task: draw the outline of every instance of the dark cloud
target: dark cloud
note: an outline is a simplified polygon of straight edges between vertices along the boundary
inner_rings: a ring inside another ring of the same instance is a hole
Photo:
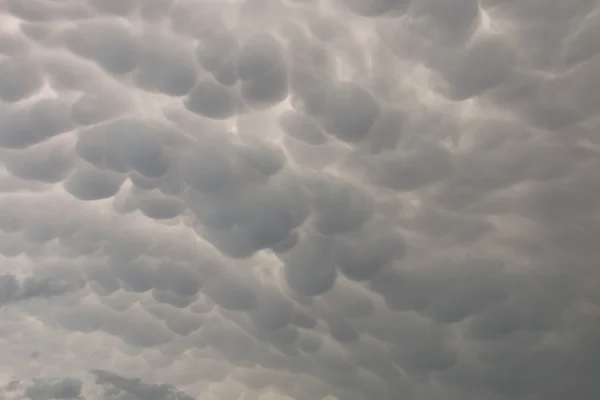
[[[81,399],[82,384],[79,380],[72,378],[68,378],[63,380],[54,382],[34,381],[33,386],[27,387],[24,394],[26,398],[33,400],[61,399]]]
[[[144,382],[139,379],[134,379],[128,378],[106,371],[101,370],[91,371],[95,376],[96,383],[101,386],[104,392],[104,396],[108,399],[121,400],[119,399],[130,398],[144,400],[193,400],[194,398],[166,384],[157,384]]]
[[[62,295],[77,289],[68,283],[52,278],[45,278],[27,277],[23,279],[19,279],[13,275],[8,274],[0,275],[0,305],[4,306],[13,303],[37,299],[49,298]]]

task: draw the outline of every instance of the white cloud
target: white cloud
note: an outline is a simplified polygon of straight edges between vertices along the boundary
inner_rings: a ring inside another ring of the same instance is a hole
[[[336,399],[553,400],[598,398],[600,311],[600,206],[599,152],[600,4],[597,0],[464,0],[449,2],[433,0],[0,0],[0,355],[0,397],[9,400],[181,400]]]

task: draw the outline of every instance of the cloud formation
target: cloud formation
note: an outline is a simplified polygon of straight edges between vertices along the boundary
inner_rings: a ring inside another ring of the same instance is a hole
[[[25,301],[38,298],[49,298],[62,295],[75,288],[70,287],[67,283],[50,278],[41,279],[34,277],[28,277],[21,281],[11,274],[0,275],[0,307],[13,302]]]
[[[361,399],[528,400],[597,399],[600,370],[600,249],[600,137],[600,3],[596,0],[227,0],[0,0],[0,307],[0,396],[9,400],[170,400]]]

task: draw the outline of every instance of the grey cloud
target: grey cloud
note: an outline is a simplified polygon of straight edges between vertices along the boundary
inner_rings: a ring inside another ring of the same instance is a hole
[[[377,0],[373,1],[357,0],[343,0],[342,3],[351,11],[361,16],[370,17],[374,17],[381,16],[393,10],[405,10],[410,5],[412,0]]]
[[[598,36],[598,12],[597,10],[588,14],[583,19],[579,28],[573,32],[564,40],[562,48],[562,56],[564,59],[567,66],[573,66],[578,64],[597,55],[600,51],[598,44],[593,38]]]
[[[68,283],[52,278],[27,277],[24,279],[19,279],[13,275],[8,274],[0,275],[0,305],[7,305],[12,303],[44,298],[49,298],[62,295],[74,290],[75,288]]]
[[[239,51],[239,44],[238,39],[233,32],[224,32],[220,33],[216,33],[200,41],[196,50],[195,53],[196,58],[201,66],[208,71],[218,71],[229,61],[235,59],[238,51]]]
[[[392,151],[397,147],[404,135],[405,116],[401,110],[396,108],[383,108],[379,116],[371,128],[367,137],[369,151],[376,154],[386,151]]]
[[[197,294],[201,287],[202,283],[198,274],[182,265],[162,263],[157,268],[157,278],[156,288],[170,291],[183,297],[190,297]]]
[[[139,9],[140,16],[145,20],[154,22],[162,20],[168,14],[169,10],[172,5],[173,1],[171,0],[149,0],[145,1],[138,5]]]
[[[282,51],[279,44],[274,38],[269,35],[258,35],[250,38],[243,43],[237,56],[237,66],[238,76],[244,81],[251,81],[259,79],[268,74],[281,63],[283,63],[282,55]]]
[[[279,120],[282,128],[287,134],[294,138],[313,146],[317,146],[325,143],[327,139],[324,134],[322,129],[316,120],[310,117],[299,114],[289,110],[282,113]]]
[[[15,33],[7,32],[0,34],[0,53],[4,55],[12,56],[25,53],[30,44],[20,35]]]
[[[272,68],[264,75],[253,79],[249,79],[242,83],[241,92],[241,98],[247,105],[254,109],[263,109],[275,105],[285,99],[288,94],[288,80],[287,67],[283,64]]]
[[[81,394],[82,384],[79,380],[72,378],[68,378],[63,380],[54,382],[34,381],[33,385],[26,388],[24,395],[31,400],[64,399],[79,399]]]
[[[86,94],[96,93],[102,89],[106,90],[111,86],[106,84],[111,80],[97,75],[97,67],[92,63],[78,57],[67,52],[57,52],[57,54],[48,54],[41,58],[41,62],[48,84],[51,89],[61,92],[72,90],[80,91],[84,90],[90,92]],[[48,36],[47,40],[51,42],[54,32],[44,32],[43,35]],[[30,28],[35,31],[35,25]],[[112,106],[121,103],[118,102]]]
[[[216,363],[217,368],[215,370],[216,375],[213,375],[213,379],[222,379],[229,374],[227,366],[228,361],[234,363],[239,362],[243,365],[246,363],[254,363],[257,356],[257,350],[256,341],[249,335],[234,324],[228,321],[217,320],[211,324],[206,326],[201,333],[203,341],[210,347],[215,350],[225,358],[225,363]],[[219,364],[226,368],[219,372],[220,368],[218,368]],[[211,365],[207,365],[207,369],[212,369]]]
[[[63,328],[84,333],[98,331],[103,331],[120,339],[126,344],[134,348],[150,348],[166,344],[173,338],[173,334],[162,321],[156,319],[147,314],[135,315],[135,310],[130,309],[124,310],[116,310],[100,305],[82,305],[73,309],[70,313],[64,312],[56,317],[59,323]],[[127,311],[131,316],[127,322],[120,321],[120,316]]]
[[[271,287],[264,289],[260,293],[254,308],[250,314],[254,322],[259,329],[277,330],[286,326],[292,322],[293,305],[276,287]]]
[[[183,336],[188,336],[199,330],[203,326],[204,322],[200,319],[188,314],[179,311],[167,305],[159,305],[148,309],[151,314],[164,321],[169,329],[169,330],[178,335]]]
[[[323,72],[300,65],[293,65],[290,78],[292,94],[292,103],[294,108],[314,117],[320,116],[322,111],[327,103],[327,94],[333,85],[332,79]]]
[[[22,179],[30,180],[48,183],[56,183],[65,179],[75,166],[77,161],[70,150],[63,141],[52,141],[18,152],[8,152],[3,156],[6,168],[13,175]]]
[[[205,290],[206,295],[210,298],[217,304],[226,309],[235,310],[248,310],[252,309],[256,301],[256,291],[252,284],[254,282],[249,282],[242,277],[232,276],[218,276],[214,281],[209,282]]]
[[[41,0],[36,0],[24,2],[13,0],[6,0],[7,12],[25,20],[34,22],[55,20],[64,17],[80,17],[85,15],[85,9],[81,6],[83,5],[72,2],[68,2],[65,4],[59,4],[51,3]]]
[[[157,270],[153,266],[146,263],[147,259],[136,257],[135,259],[128,262],[121,262],[117,261],[111,264],[110,267],[114,274],[126,284],[131,291],[143,293],[149,291],[155,286]]]
[[[3,101],[10,102],[15,102],[30,96],[40,89],[43,84],[43,77],[39,70],[31,58],[23,56],[24,57],[14,57],[7,60],[0,61],[0,97]]]
[[[186,151],[182,160],[181,160],[182,174],[186,182],[194,189],[201,193],[204,192],[209,193],[214,192],[228,185],[236,179],[237,175],[241,175],[242,171],[238,170],[240,166],[236,157],[234,145],[227,142],[227,139],[221,138],[216,138],[213,140],[207,138],[202,140],[195,146],[191,147]]]
[[[221,8],[213,3],[207,2],[200,4],[192,0],[184,0],[175,2],[170,1],[169,11],[163,14],[166,18],[170,28],[174,31],[182,35],[199,39],[203,39],[217,32],[221,32],[227,28]]]
[[[95,125],[84,131],[77,142],[76,151],[80,157],[100,168],[108,168],[119,173],[125,173],[132,169],[144,176],[150,178],[158,178],[167,172],[168,164],[164,149],[161,145],[161,140],[168,131],[155,121],[145,121],[133,118],[119,118]]]
[[[362,281],[370,279],[382,269],[394,262],[403,258],[406,250],[406,245],[401,233],[392,230],[384,227],[385,223],[379,220],[371,220],[361,229],[350,234],[346,239],[339,242],[337,248],[339,267],[342,273],[348,278],[353,280]]]
[[[121,288],[121,285],[114,275],[103,265],[90,263],[84,267],[84,273],[88,280],[91,289],[101,295],[107,295],[115,292]]]
[[[173,96],[182,96],[191,91],[195,84],[197,77],[196,65],[192,56],[184,47],[180,47],[176,40],[164,40],[161,35],[149,35],[145,39],[147,43],[140,57],[140,65],[133,78],[136,85],[149,91],[158,91]]]
[[[358,187],[349,182],[345,182],[340,179],[332,179],[332,177],[325,175],[309,180],[308,185],[314,209],[314,227],[321,233],[327,235],[351,232],[361,227],[373,214],[373,200]]]
[[[175,197],[167,196],[158,191],[153,191],[155,192],[145,193],[139,200],[139,208],[142,213],[152,219],[171,219],[176,217],[184,211],[184,205],[182,201]]]
[[[332,91],[328,96],[324,111],[325,114],[321,117],[323,125],[328,132],[336,136],[341,140],[351,142],[363,140],[381,113],[381,107],[375,98],[367,91],[355,83],[347,82],[340,82],[333,86]]]
[[[65,44],[69,50],[80,56],[93,61],[110,73],[123,74],[133,71],[139,63],[140,53],[139,39],[132,31],[131,27],[126,23],[116,20],[107,20],[93,20],[87,23],[83,23],[77,27],[65,33]]]
[[[468,40],[477,28],[480,21],[480,8],[477,0],[459,0],[451,6],[449,3],[443,3],[432,0],[423,0],[421,1],[414,1],[411,5],[411,10],[418,19],[418,31],[427,37],[443,45],[461,44]]]
[[[447,63],[440,67],[450,86],[448,96],[456,100],[464,100],[482,94],[487,90],[501,84],[508,79],[516,60],[515,50],[499,36],[483,36],[475,41],[461,53],[452,54],[451,58],[458,58],[458,60],[440,60],[439,63]]]
[[[313,233],[308,235],[304,235],[300,238],[298,243],[289,251],[281,256],[285,264],[285,275],[287,283],[295,290],[304,295],[312,296],[321,294],[331,289],[334,285],[337,274],[333,251],[333,239],[328,237],[322,236],[317,233]]]
[[[21,149],[27,148],[47,140],[70,130],[74,127],[70,117],[69,109],[70,105],[63,101],[52,99],[44,99],[35,102],[31,107],[17,107],[1,116],[3,124],[0,134],[0,146],[4,148]]]
[[[462,399],[597,399],[599,274],[598,163],[598,1],[462,0],[450,3],[431,0],[263,0],[199,1],[195,0],[99,1],[0,0],[0,303],[5,306],[0,320],[0,398],[159,400],[265,400],[274,395],[292,399]],[[93,368],[94,380],[82,372]]]
[[[357,176],[361,176],[379,186],[402,193],[410,192],[442,182],[450,177],[455,162],[450,151],[439,143],[431,143],[425,141],[411,144],[405,148],[380,153],[367,158],[363,152],[357,152],[344,160],[345,166]]]
[[[125,0],[121,1],[117,0],[109,0],[105,1],[99,0],[88,0],[87,3],[102,13],[126,16],[131,13],[136,5],[137,1],[133,0]]]
[[[242,80],[241,95],[243,100],[252,108],[264,108],[279,103],[288,95],[287,72],[287,67],[280,44],[273,37],[266,35],[255,35],[242,44],[236,57],[237,75]]]
[[[213,76],[216,81],[222,85],[227,86],[231,86],[236,84],[239,80],[235,64],[232,60],[229,60],[217,70],[218,71],[213,72]],[[281,79],[280,82],[280,87],[281,85]]]
[[[239,107],[238,100],[233,91],[222,85],[207,79],[198,82],[189,95],[185,103],[186,107],[191,111],[208,118],[217,119],[226,119],[235,116]]]
[[[74,173],[69,177],[65,183],[66,190],[78,199],[88,201],[108,198],[114,196],[119,190],[124,180],[124,177],[111,171],[102,170],[90,165],[83,164],[78,167]]]
[[[359,334],[352,327],[348,322],[343,319],[339,318],[332,318],[328,323],[329,332],[333,338],[339,342],[343,343],[347,343],[354,342],[359,339]]]
[[[193,400],[194,398],[166,384],[161,384],[147,383],[137,379],[127,378],[107,371],[99,370],[91,371],[95,375],[96,383],[103,388],[106,398],[112,400],[132,399],[141,400]]]
[[[150,292],[153,299],[161,303],[169,305],[176,308],[184,308],[188,307],[196,300],[196,296],[181,296],[176,294],[171,291],[167,290],[163,290],[154,288]],[[170,326],[168,327],[173,330]]]
[[[99,93],[82,93],[79,97],[73,104],[71,110],[71,114],[73,121],[80,125],[88,126],[120,116],[123,112],[123,108],[128,107],[124,102],[116,99],[109,93]]]

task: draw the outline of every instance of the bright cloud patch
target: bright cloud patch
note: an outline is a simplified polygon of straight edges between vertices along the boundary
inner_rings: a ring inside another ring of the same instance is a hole
[[[600,2],[593,0],[0,0],[0,398],[10,400],[322,400],[530,400],[599,399],[600,361]]]

